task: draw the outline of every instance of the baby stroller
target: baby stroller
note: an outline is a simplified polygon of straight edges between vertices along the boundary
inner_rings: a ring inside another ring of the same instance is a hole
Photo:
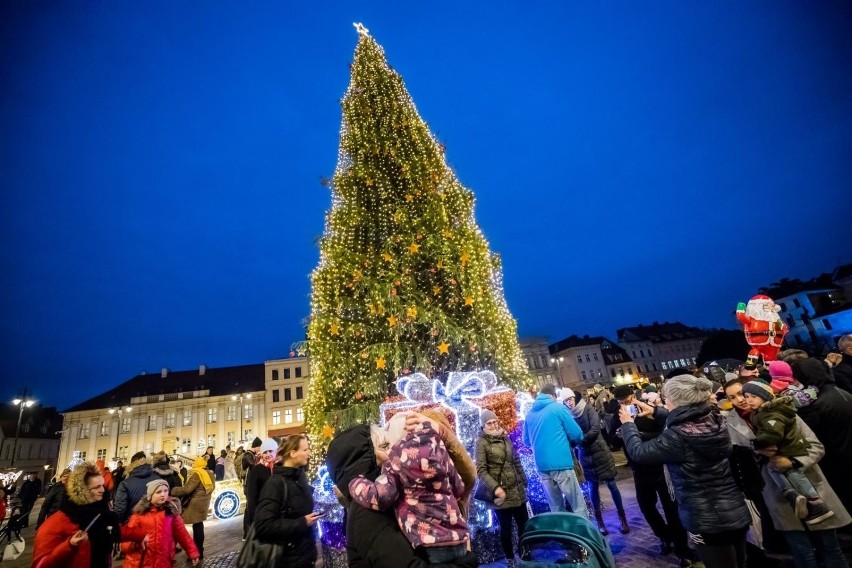
[[[566,568],[570,567],[607,568],[615,568],[614,558],[608,544],[594,525],[586,518],[577,514],[564,512],[538,514],[527,521],[523,535],[520,540],[521,558],[518,568]]]
[[[25,547],[25,543],[20,533],[23,528],[26,521],[26,516],[22,514],[22,508],[19,500],[13,499],[10,508],[11,513],[8,518],[8,522],[0,529],[0,562],[12,560],[16,559],[23,554]]]

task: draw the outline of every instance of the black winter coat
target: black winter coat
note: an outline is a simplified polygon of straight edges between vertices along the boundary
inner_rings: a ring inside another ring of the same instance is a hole
[[[298,468],[276,466],[273,475],[263,486],[254,519],[255,535],[260,541],[281,544],[285,550],[276,563],[276,568],[312,568],[317,558],[315,527],[308,527],[305,516],[313,512],[313,489],[307,481],[304,471]]]
[[[601,422],[598,413],[588,404],[584,402],[579,416],[572,411],[573,415],[584,434],[584,438],[579,445],[579,455],[585,477],[593,482],[612,480],[616,478],[616,469],[614,459],[610,450],[601,433]]]
[[[346,545],[349,568],[474,568],[480,565],[475,553],[469,552],[462,558],[451,563],[441,564],[432,564],[420,557],[402,533],[392,511],[380,512],[369,510],[353,502],[347,511],[346,530]]]
[[[842,389],[847,392],[852,393],[852,355],[842,354],[842,359],[838,366],[833,369],[833,376],[837,387]]]
[[[666,423],[666,429],[654,440],[643,443],[635,425],[629,422],[622,425],[625,447],[634,461],[641,464],[666,464],[679,506],[679,516],[685,528],[693,534],[711,534],[743,528],[751,524],[751,516],[745,504],[743,496],[734,479],[729,462],[732,446],[725,420],[708,401],[696,404],[678,407],[669,414]]]
[[[799,408],[798,413],[804,422],[811,428],[818,439],[825,446],[825,455],[819,465],[827,480],[847,510],[852,510],[852,483],[849,483],[849,476],[852,471],[852,395],[834,385],[832,376],[823,361],[816,359],[807,359],[794,365],[794,376],[807,386],[816,386],[819,390],[817,398],[811,405]]]
[[[252,523],[254,519],[256,509],[259,502],[262,490],[266,482],[270,479],[272,472],[268,466],[264,464],[255,464],[249,471],[247,475],[244,491],[246,498],[246,508],[244,513],[248,523]]]
[[[62,502],[65,498],[67,494],[65,485],[60,482],[56,482],[48,492],[43,502],[37,521],[36,528],[40,527],[41,525],[49,516],[58,511]]]
[[[131,515],[135,506],[146,493],[148,482],[161,479],[154,471],[150,464],[134,462],[128,468],[129,472],[126,478],[121,482],[116,490],[114,498],[114,511],[119,520],[122,524],[126,523]]]

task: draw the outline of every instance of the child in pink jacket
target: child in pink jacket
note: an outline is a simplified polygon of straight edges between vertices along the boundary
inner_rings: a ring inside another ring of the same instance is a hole
[[[392,447],[382,467],[382,473],[373,483],[362,476],[352,480],[349,487],[352,498],[361,506],[379,511],[395,507],[398,524],[413,547],[422,547],[430,563],[436,564],[450,562],[465,555],[469,538],[467,523],[460,513],[457,500],[464,493],[464,485],[437,432],[427,420],[419,429],[409,433]]]

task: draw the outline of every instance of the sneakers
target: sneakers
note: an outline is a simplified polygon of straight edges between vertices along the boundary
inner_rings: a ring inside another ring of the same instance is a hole
[[[833,517],[835,513],[829,509],[820,498],[814,498],[812,499],[807,499],[806,510],[807,508],[807,514],[804,518],[806,523],[809,525],[814,525]]]
[[[785,492],[784,495],[785,499],[789,502],[794,511],[798,519],[805,519],[809,516],[808,503],[807,498],[791,490]]]

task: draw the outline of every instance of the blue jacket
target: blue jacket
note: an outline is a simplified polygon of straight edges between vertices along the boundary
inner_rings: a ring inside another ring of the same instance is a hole
[[[150,464],[143,460],[131,463],[127,468],[127,475],[115,491],[113,512],[117,515],[122,524],[126,523],[133,512],[133,509],[140,499],[146,495],[147,483],[156,480],[163,478],[155,472]]]
[[[583,433],[568,409],[549,395],[540,393],[537,397],[526,417],[523,434],[523,438],[525,445],[532,447],[537,468],[539,472],[544,472],[573,469],[573,462],[570,443],[577,444],[583,440]]]

